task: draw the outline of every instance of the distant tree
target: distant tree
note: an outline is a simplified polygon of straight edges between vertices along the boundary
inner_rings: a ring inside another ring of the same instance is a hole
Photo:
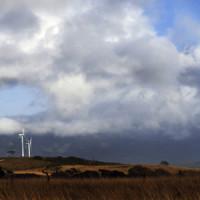
[[[161,160],[160,165],[168,166],[169,164],[169,162],[167,161],[162,161]]]
[[[38,160],[43,160],[43,157],[39,156],[34,156],[33,159]]]
[[[17,152],[14,150],[8,150],[7,153],[11,156],[12,156]]]

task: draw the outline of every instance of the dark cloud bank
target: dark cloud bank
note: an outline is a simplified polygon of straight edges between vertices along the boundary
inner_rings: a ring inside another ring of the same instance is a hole
[[[195,164],[199,159],[199,154],[200,148],[199,143],[200,137],[199,135],[193,136],[185,140],[177,140],[171,139],[165,136],[156,135],[149,137],[133,137],[132,134],[118,135],[112,135],[104,134],[97,136],[73,136],[57,137],[51,133],[50,135],[46,135],[36,136],[33,137],[33,155],[56,156],[77,156],[90,159],[94,159],[98,160],[128,163],[158,163],[162,160],[166,160],[173,164],[177,164],[186,165]],[[0,136],[1,141],[0,150],[1,155],[6,155],[6,150],[16,149],[16,155],[20,155],[20,139],[16,136]]]

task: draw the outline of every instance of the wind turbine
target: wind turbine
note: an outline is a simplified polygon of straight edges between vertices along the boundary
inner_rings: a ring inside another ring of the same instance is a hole
[[[24,157],[24,135],[25,137],[24,129],[22,129],[22,133],[18,134],[21,138],[21,146],[22,148],[21,152],[21,156]]]
[[[30,159],[31,155],[31,151],[32,143],[32,138],[28,139],[26,143],[28,148],[28,156]]]

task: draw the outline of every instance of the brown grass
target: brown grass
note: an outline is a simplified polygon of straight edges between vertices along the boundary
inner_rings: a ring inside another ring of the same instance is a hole
[[[18,170],[22,170],[40,168],[47,166],[49,163],[49,162],[41,160],[37,160],[26,158],[8,158],[4,159],[1,159],[0,162],[0,166],[6,169],[13,170],[13,171]]]
[[[172,166],[154,165],[149,164],[144,166],[153,170],[158,169],[163,169],[171,173],[172,176],[165,178],[132,178],[102,179],[104,178],[96,179],[52,179],[47,183],[46,177],[31,179],[30,178],[22,179],[0,179],[0,200],[75,200],[200,200],[200,176],[194,173],[192,177],[186,176],[182,177],[178,177],[175,175],[179,170],[188,171],[200,171],[200,169],[195,169]],[[0,165],[4,168],[14,170],[15,173],[24,174],[28,173],[41,175],[45,175],[42,171],[45,167],[49,165],[48,161],[29,159],[23,159],[7,158],[3,160],[0,160]],[[99,169],[114,170],[121,171],[127,174],[129,168],[133,167],[134,165],[78,165],[60,165],[62,171],[72,168],[75,168],[83,172],[87,170],[98,171]]]
[[[74,168],[81,171],[82,172],[89,170],[92,171],[97,171],[100,169],[111,170],[109,171],[115,170],[120,171],[126,174],[128,173],[128,169],[129,169],[135,165],[127,165],[123,164],[125,165],[61,165],[60,167],[61,171],[64,171],[69,169]],[[172,166],[174,165],[167,166],[152,164],[148,164],[144,165],[141,165],[148,168],[152,170],[161,169],[163,169],[170,173],[170,174],[175,175],[181,170],[182,171],[195,171],[200,172],[200,169],[191,168]],[[17,174],[34,174],[42,176],[45,176],[45,174],[41,171],[46,167],[36,168],[43,165],[40,163],[36,163],[33,167],[33,164],[30,169],[27,167],[30,167],[28,162],[28,164],[24,167],[20,166],[20,165],[16,168],[16,164],[15,167],[16,170],[13,171]]]
[[[135,166],[136,165],[129,165],[121,164],[116,165],[118,164],[114,165],[65,165],[61,166],[61,170],[63,170],[63,171],[71,168],[75,168],[83,172],[83,171],[90,170],[98,171],[100,169],[113,170],[117,170],[125,173],[126,174],[128,173],[128,169]],[[171,165],[167,166],[156,164],[143,164],[140,166],[143,166],[153,170],[159,169],[163,169],[167,171],[171,174],[173,174],[173,175],[178,173],[178,171],[183,170],[185,170],[200,171],[200,169],[190,168],[184,167],[180,167]]]
[[[51,180],[49,184],[45,179],[10,180],[0,180],[0,199],[3,200],[72,200],[176,200],[200,200],[200,177],[187,177],[183,178],[173,177],[168,178],[157,178],[135,179],[83,179],[63,180],[57,179]]]
[[[42,170],[48,166],[53,166],[51,162],[46,160],[39,160],[32,158],[33,159],[25,158],[3,158],[1,159],[0,160],[0,166],[5,169],[8,169],[15,172],[16,173],[20,174],[29,173],[33,173],[39,175],[43,175]],[[84,171],[88,170],[97,171],[100,169],[113,170],[121,171],[127,174],[129,168],[133,167],[135,165],[126,164],[128,165],[122,164],[107,164],[95,165],[87,164],[89,165],[83,164],[66,164],[64,165],[62,164],[57,165],[64,171],[71,168],[75,168],[83,172]],[[167,166],[156,164],[142,164],[142,166],[146,167],[153,170],[158,169],[163,169],[167,171],[171,174],[176,174],[180,170],[186,170],[199,171],[200,173],[200,169],[188,168],[176,166],[171,165]]]

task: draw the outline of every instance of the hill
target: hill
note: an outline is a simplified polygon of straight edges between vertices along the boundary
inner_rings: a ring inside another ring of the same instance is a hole
[[[45,176],[44,170],[47,170],[50,175],[53,173],[60,173],[59,176],[66,176],[66,173],[71,173],[72,169],[77,171],[79,173],[89,172],[90,173],[99,172],[103,170],[108,172],[105,173],[110,173],[111,171],[115,173],[122,173],[125,175],[127,175],[130,168],[136,167],[133,172],[141,175],[142,173],[147,174],[147,176],[157,173],[175,175],[181,174],[187,175],[185,174],[196,175],[200,175],[200,170],[197,168],[182,167],[170,165],[150,164],[135,165],[131,164],[125,164],[106,162],[97,161],[93,160],[89,160],[77,157],[46,157],[36,156],[32,158],[0,158],[0,165],[3,169],[12,171],[16,174],[32,174]]]
[[[66,165],[108,165],[106,164],[113,165],[117,163],[108,163],[99,161],[83,159],[84,158],[72,157],[73,156],[67,157],[46,157],[36,156],[32,158],[20,158],[12,157],[14,158],[7,157],[1,158],[0,161],[0,166],[7,169],[14,171],[19,170],[27,170],[40,168],[51,167]]]

